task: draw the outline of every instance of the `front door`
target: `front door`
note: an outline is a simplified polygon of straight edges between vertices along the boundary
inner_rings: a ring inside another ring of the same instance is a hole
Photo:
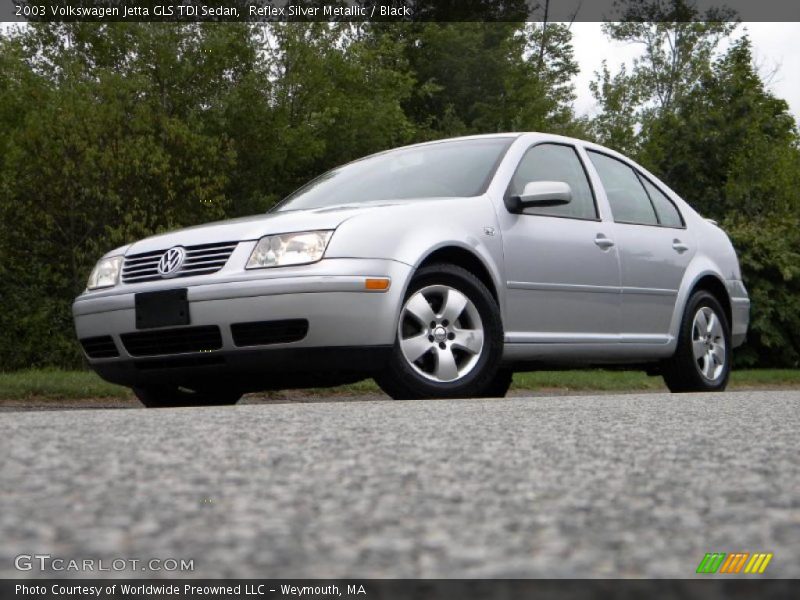
[[[526,183],[537,181],[559,181],[568,183],[572,191],[572,201],[566,205],[525,210],[523,214],[504,214],[501,218],[503,237],[507,293],[506,341],[514,343],[584,343],[616,341],[619,330],[620,302],[620,269],[618,251],[613,241],[613,224],[600,221],[593,191],[582,163],[574,147],[568,144],[544,143],[531,147],[522,158],[507,191],[508,195],[518,195]]]

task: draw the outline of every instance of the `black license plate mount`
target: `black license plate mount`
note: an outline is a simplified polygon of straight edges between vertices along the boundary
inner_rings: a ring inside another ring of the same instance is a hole
[[[135,294],[135,316],[137,329],[149,329],[161,327],[186,325],[190,325],[190,314],[186,288],[179,289],[139,293]]]

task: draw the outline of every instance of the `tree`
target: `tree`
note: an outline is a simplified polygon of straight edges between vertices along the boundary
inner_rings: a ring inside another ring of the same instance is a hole
[[[591,131],[594,138],[606,145],[626,154],[634,154],[637,149],[638,139],[637,135],[640,127],[640,109],[643,102],[641,97],[642,91],[628,74],[624,64],[616,75],[612,76],[605,61],[602,62],[602,70],[590,84],[590,89],[601,109],[591,122]]]
[[[546,24],[514,22],[475,22],[463,23],[430,22],[426,23],[377,24],[372,29],[391,36],[401,45],[416,82],[412,95],[404,102],[405,112],[420,130],[419,138],[428,139],[458,135],[515,130],[573,131],[576,121],[572,108],[574,93],[572,78],[578,71],[573,55],[570,31],[568,25],[553,23]]]
[[[696,88],[677,101],[673,112],[653,124],[642,146],[642,160],[703,214],[718,220],[729,234],[739,253],[744,278],[752,297],[752,322],[748,345],[737,359],[746,364],[797,366],[800,362],[800,185],[800,141],[795,123],[786,103],[769,92],[754,68],[750,40],[745,36],[734,43],[726,54],[718,60]]]
[[[656,171],[703,214],[719,220],[734,212],[749,218],[765,215],[783,215],[797,207],[795,190],[800,172],[797,168],[797,129],[786,102],[773,96],[765,87],[753,66],[751,43],[746,36],[735,42],[726,54],[714,63],[695,88],[676,101],[673,111],[652,122],[641,141],[641,160]]]
[[[0,200],[0,221],[14,225],[5,231],[3,256],[7,271],[1,328],[8,334],[0,345],[0,361],[6,368],[43,364],[74,363],[78,356],[71,335],[70,299],[82,290],[91,265],[107,250],[159,231],[224,217],[230,203],[225,193],[234,154],[228,140],[213,133],[214,118],[206,118],[218,109],[225,79],[235,76],[240,57],[232,51],[226,63],[219,54],[205,51],[220,30],[199,26],[96,25],[96,24],[33,24],[19,35],[2,43],[17,60],[6,73],[5,95],[27,101],[35,110],[24,111],[4,127],[5,150],[0,179],[5,182]]]
[[[353,25],[321,23],[303,24],[273,24],[266,37],[271,47],[265,56],[273,86],[271,102],[275,135],[279,136],[280,162],[276,167],[278,176],[273,182],[273,190],[285,194],[324,170],[347,161],[409,141],[414,131],[402,108],[402,103],[411,93],[413,80],[395,40],[383,34],[366,36]]]
[[[592,91],[601,108],[594,132],[599,141],[627,152],[635,152],[637,140],[636,133],[673,109],[675,103],[692,90],[708,72],[720,41],[731,34],[736,26],[731,12],[712,8],[702,14],[690,0],[627,0],[620,3],[622,9],[622,21],[605,23],[602,29],[612,40],[642,46],[642,54],[636,58],[630,71],[624,68],[612,76],[605,62],[592,85]]]

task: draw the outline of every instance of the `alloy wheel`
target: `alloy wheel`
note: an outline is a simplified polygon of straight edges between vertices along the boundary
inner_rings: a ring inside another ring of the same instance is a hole
[[[726,353],[726,344],[723,326],[715,312],[710,307],[704,306],[699,308],[694,318],[692,330],[692,345],[693,355],[699,371],[704,378],[710,381],[714,381],[722,375],[725,369]]]
[[[484,327],[476,306],[467,296],[455,288],[444,285],[432,285],[415,292],[406,302],[402,309],[398,326],[398,336],[400,348],[405,359],[416,372],[427,379],[440,383],[454,382],[468,374],[478,362],[484,347]]]

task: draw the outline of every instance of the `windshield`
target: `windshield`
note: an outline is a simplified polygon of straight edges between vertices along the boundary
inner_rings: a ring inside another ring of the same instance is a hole
[[[386,200],[439,197],[462,197],[477,196],[484,193],[500,160],[514,139],[509,137],[450,141],[390,151],[362,159],[334,169],[318,177],[289,196],[273,210],[280,211],[310,209],[339,205]]]

